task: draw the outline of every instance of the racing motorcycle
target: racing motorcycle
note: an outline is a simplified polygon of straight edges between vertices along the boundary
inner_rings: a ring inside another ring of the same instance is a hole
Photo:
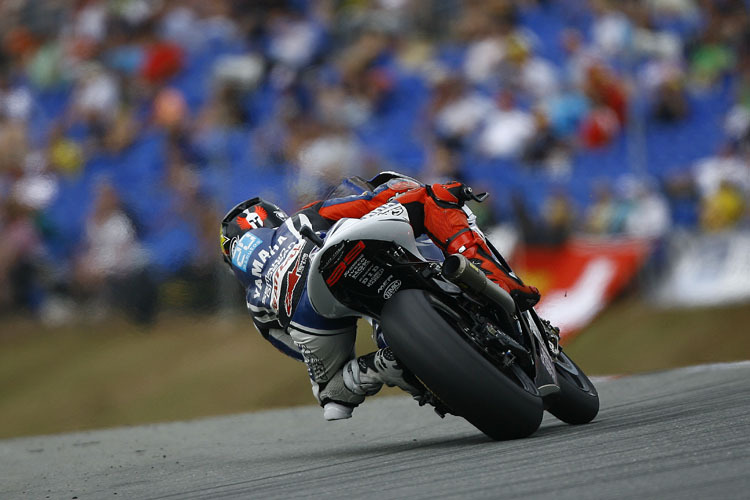
[[[426,257],[425,245],[416,240],[405,207],[396,201],[381,206],[361,219],[340,219],[322,239],[307,225],[300,232],[319,247],[312,257],[308,279],[308,294],[314,308],[324,316],[334,318],[353,316],[370,318],[382,331],[382,337],[401,363],[426,388],[420,404],[429,403],[440,416],[450,413],[464,418],[492,439],[499,440],[527,437],[539,428],[545,410],[568,424],[585,424],[594,419],[599,409],[598,393],[590,380],[562,349],[559,343],[559,330],[538,316],[533,309],[521,312],[509,294],[486,278],[483,272],[460,254],[450,255],[441,261]],[[500,263],[507,264],[497,250],[491,247]]]

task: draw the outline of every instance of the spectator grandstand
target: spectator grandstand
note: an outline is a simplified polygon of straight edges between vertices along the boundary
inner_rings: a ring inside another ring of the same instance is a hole
[[[130,245],[138,288],[154,279],[168,298],[178,282],[213,291],[203,296],[218,301],[218,220],[226,209],[252,195],[266,196],[290,211],[324,194],[340,177],[394,169],[430,182],[454,177],[491,192],[492,219],[526,230],[535,219],[538,229],[563,224],[558,233],[623,234],[658,239],[675,229],[715,231],[747,225],[750,191],[750,2],[743,0],[360,0],[195,0],[45,1],[19,0],[0,3],[0,230],[0,309],[23,307],[42,312],[51,299],[79,299],[82,262],[107,232],[92,233],[104,186],[117,205],[117,227],[109,227]],[[133,282],[112,269],[116,284]],[[141,308],[135,317],[147,321],[152,315]]]

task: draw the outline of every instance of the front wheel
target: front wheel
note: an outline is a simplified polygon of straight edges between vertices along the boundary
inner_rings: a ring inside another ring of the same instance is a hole
[[[422,290],[409,289],[400,292],[386,302],[382,315],[381,324],[385,340],[400,361],[434,394],[454,413],[463,417],[488,436],[496,440],[520,438],[532,435],[540,426],[544,410],[542,400],[532,381],[519,367],[505,374],[489,361],[461,335],[459,325],[453,324],[449,314],[441,313],[441,305],[431,299],[429,294]]]
[[[559,393],[551,397],[547,410],[562,421],[572,425],[586,424],[595,418],[599,410],[599,398],[595,387],[586,375],[565,353],[561,351],[555,363],[560,389]]]

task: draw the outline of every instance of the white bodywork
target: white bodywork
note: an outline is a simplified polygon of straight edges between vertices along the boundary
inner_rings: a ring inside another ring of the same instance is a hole
[[[321,258],[327,249],[334,245],[347,240],[351,241],[364,239],[394,242],[425,261],[418,249],[405,207],[397,202],[391,202],[377,208],[360,219],[342,219],[335,224],[328,233],[323,247],[313,255],[311,267],[307,280],[307,290],[310,301],[316,311],[324,317],[333,318],[352,316],[362,316],[362,313],[352,310],[341,303],[332,295],[319,271]]]

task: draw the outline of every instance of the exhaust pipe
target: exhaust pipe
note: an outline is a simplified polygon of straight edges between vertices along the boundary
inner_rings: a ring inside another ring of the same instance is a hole
[[[485,297],[503,309],[510,315],[515,314],[516,309],[516,305],[510,294],[496,284],[489,280],[484,273],[461,254],[452,254],[445,259],[442,266],[442,273],[445,278],[464,289],[468,289],[477,294]]]

